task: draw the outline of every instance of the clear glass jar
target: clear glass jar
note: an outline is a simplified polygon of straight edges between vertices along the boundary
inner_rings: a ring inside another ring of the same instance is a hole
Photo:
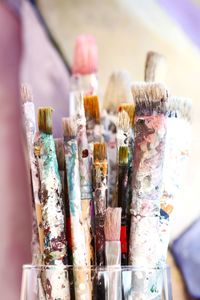
[[[97,267],[85,268],[69,266],[47,266],[23,265],[23,271],[21,293],[21,300],[66,300],[70,299],[83,300],[88,300],[92,299],[97,300],[151,300],[172,300],[171,278],[170,271],[168,267],[160,269],[136,269],[131,266],[126,266],[116,267],[112,266],[108,267]]]

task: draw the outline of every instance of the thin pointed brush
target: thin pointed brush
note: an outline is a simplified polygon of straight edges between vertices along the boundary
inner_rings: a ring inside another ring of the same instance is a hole
[[[72,69],[73,73],[71,79],[70,105],[70,115],[74,115],[76,112],[76,102],[75,104],[76,93],[83,92],[84,95],[93,95],[97,94],[98,88],[98,52],[97,45],[95,39],[92,35],[79,35],[76,40],[75,48],[74,50],[73,65]]]
[[[91,299],[91,292],[89,288],[88,274],[85,268],[87,267],[86,243],[85,240],[83,223],[81,205],[81,192],[80,185],[79,162],[78,155],[77,132],[77,126],[76,121],[72,118],[63,118],[63,128],[65,151],[65,157],[67,177],[68,191],[69,202],[70,212],[71,234],[72,238],[72,245],[73,263],[74,269],[73,269],[75,284],[74,282],[75,296],[76,300],[85,299]]]
[[[39,188],[40,184],[39,182],[38,165],[37,160],[34,156],[33,144],[36,131],[35,108],[33,101],[32,103],[33,97],[31,87],[24,83],[21,87],[21,97],[23,104],[23,112],[24,116],[25,128],[26,133],[30,167],[31,175],[32,190],[33,200],[33,225],[32,248],[32,263],[42,264],[42,256],[44,249],[43,243],[44,238],[44,234],[42,226],[42,222],[41,203],[39,197]]]
[[[123,265],[127,265],[128,263],[128,246],[129,226],[130,222],[129,220],[130,216],[129,212],[130,208],[129,193],[128,182],[128,174],[129,170],[128,161],[128,146],[120,146],[119,149],[119,158],[118,179],[118,206],[122,208],[121,232],[121,238],[120,236],[121,244],[121,250],[122,254],[121,259],[121,264]]]
[[[144,288],[142,294],[150,296],[151,292],[148,288],[148,280],[145,279],[147,275],[155,286],[153,297],[160,297],[161,289],[155,272],[149,275],[148,268],[156,268],[159,264],[159,251],[160,253],[159,232],[160,200],[162,181],[162,176],[164,157],[166,130],[166,119],[165,115],[168,96],[168,92],[163,85],[155,83],[144,83],[133,83],[132,90],[133,96],[136,102],[135,132],[133,166],[133,174],[132,187],[133,191],[131,209],[131,223],[129,245],[129,263],[137,267],[142,267],[147,270],[147,274],[141,279]],[[133,284],[137,284],[137,278],[133,278]]]
[[[103,133],[104,139],[107,145],[108,150],[109,176],[109,182],[108,201],[110,206],[115,206],[117,201],[117,193],[116,189],[117,177],[117,131],[118,109],[119,105],[123,102],[132,103],[131,84],[131,79],[129,73],[123,70],[119,70],[112,73],[109,79],[104,96],[103,107],[102,121],[103,127]]]
[[[121,208],[112,208],[108,207],[106,211],[105,216],[104,231],[106,243],[105,241],[105,249],[106,265],[108,269],[108,284],[107,295],[106,299],[111,300],[118,300],[122,299],[122,295],[121,290],[122,292],[121,281],[121,245],[120,241],[121,223]]]
[[[38,159],[39,165],[40,181],[40,192],[42,208],[42,220],[44,231],[44,263],[47,265],[59,265],[63,267],[67,262],[67,253],[65,229],[65,223],[64,206],[62,196],[62,187],[58,169],[58,164],[56,156],[55,144],[52,133],[52,107],[44,107],[38,109],[38,125],[39,131],[36,136],[34,145],[35,153]],[[65,270],[60,270],[53,272],[47,269],[43,274],[43,282],[45,281],[44,287],[47,299],[54,298],[69,299],[69,282],[65,276]]]
[[[102,139],[101,133],[100,116],[100,112],[99,101],[98,96],[94,95],[95,96],[84,96],[84,105],[86,121],[86,127],[88,142],[92,153],[93,149],[93,144],[96,142],[100,142]]]
[[[147,53],[145,65],[145,81],[152,82],[165,82],[166,76],[167,67],[166,62],[166,58],[162,55],[158,53],[153,51],[152,51],[147,52]]]
[[[96,264],[99,266],[103,266],[105,263],[105,248],[104,250],[105,244],[104,231],[103,226],[104,228],[104,223],[105,211],[107,206],[107,202],[108,174],[108,165],[107,160],[106,145],[103,143],[95,143],[94,146],[94,151],[93,174],[93,184],[94,194],[95,216],[95,226],[96,238],[95,236]]]
[[[179,196],[180,191],[182,186],[183,177],[184,175],[189,154],[191,137],[191,100],[186,98],[178,97],[170,97],[168,101],[166,116],[167,127],[166,144],[165,156],[163,168],[163,180],[161,200],[160,221],[161,258],[161,263],[165,266],[167,257],[167,250],[169,242],[170,228],[171,218],[171,214]],[[185,137],[180,133],[184,132],[184,136]]]

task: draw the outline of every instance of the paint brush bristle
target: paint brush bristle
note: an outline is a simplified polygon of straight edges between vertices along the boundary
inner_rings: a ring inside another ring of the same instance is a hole
[[[171,116],[185,119],[189,121],[191,120],[192,103],[191,99],[186,98],[182,97],[169,97],[167,105],[167,110],[166,115],[170,117],[172,117]]]
[[[145,66],[145,81],[152,82],[158,81],[160,82],[164,82],[165,80],[167,67],[166,60],[164,56],[158,53],[153,51],[149,51],[147,54]]]
[[[120,146],[119,149],[119,164],[122,165],[128,165],[128,159],[129,155],[128,146]]]
[[[85,115],[87,119],[91,119],[95,121],[96,124],[99,124],[100,122],[100,114],[99,101],[98,96],[94,95],[89,95],[91,96],[86,96],[84,97],[84,101]]]
[[[119,105],[123,102],[133,102],[133,98],[131,92],[131,79],[129,73],[125,71],[116,71],[111,74],[106,90],[104,98],[103,107],[105,110],[110,111],[116,113],[118,110]]]
[[[168,98],[168,91],[164,85],[160,83],[135,82],[132,86],[132,94],[134,99],[136,103],[136,113],[139,117],[139,115],[143,115],[162,114],[166,112],[166,105]]]
[[[64,143],[62,138],[57,138],[53,141],[55,141],[56,153],[56,155],[57,157],[59,170],[63,170],[64,172],[65,168],[65,160],[64,147]]]
[[[105,241],[118,241],[120,240],[121,226],[121,208],[114,208],[108,207],[106,210],[104,226]]]
[[[131,126],[130,125],[130,120],[129,116],[127,112],[122,110],[122,112],[121,110],[118,114],[118,129],[120,129],[124,131],[124,132],[128,132],[129,131]]]
[[[127,113],[129,117],[131,126],[133,127],[134,123],[135,109],[135,103],[121,103],[121,105],[120,105],[118,110],[119,112],[123,111],[127,112]]]
[[[94,73],[96,73],[98,69],[98,51],[95,38],[91,35],[81,35],[77,37],[75,46],[73,64],[73,74],[88,75]]]
[[[63,136],[68,138],[72,138],[76,137],[77,133],[77,124],[76,120],[72,117],[68,117],[66,118],[62,118],[63,134]]]
[[[23,103],[27,102],[31,102],[33,101],[33,97],[32,90],[31,86],[27,84],[22,84],[21,87],[21,99]]]
[[[53,109],[50,107],[42,107],[38,109],[38,125],[39,131],[49,134],[52,134],[52,130],[53,124],[52,117]]]
[[[93,149],[94,157],[94,162],[98,161],[102,161],[106,160],[107,156],[106,149],[106,144],[104,143],[95,143],[94,146],[94,151]]]

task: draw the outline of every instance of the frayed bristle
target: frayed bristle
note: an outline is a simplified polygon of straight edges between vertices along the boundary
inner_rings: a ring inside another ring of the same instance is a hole
[[[75,138],[77,134],[77,125],[76,120],[72,117],[68,117],[66,118],[62,118],[63,134],[64,137],[71,138]]]
[[[65,168],[65,161],[64,146],[64,142],[62,138],[56,138],[55,140],[54,138],[56,150],[56,155],[57,157],[59,170],[63,170],[64,172]]]
[[[33,101],[33,97],[32,90],[31,86],[27,84],[22,84],[21,87],[21,99],[23,103],[27,102],[31,102]]]
[[[152,115],[162,114],[166,112],[166,105],[168,98],[168,91],[164,85],[160,83],[155,83],[137,82],[132,84],[132,94],[134,99],[136,103],[136,114],[137,116]]]
[[[167,110],[166,115],[169,117],[173,117],[182,118],[187,120],[190,121],[191,119],[192,102],[191,99],[186,98],[182,97],[169,97],[167,105]]]
[[[125,71],[116,71],[111,74],[106,90],[104,98],[103,107],[106,110],[110,112],[117,113],[119,105],[123,102],[133,102],[133,100],[131,92],[131,79],[129,73]]]
[[[104,228],[105,240],[108,241],[118,241],[120,240],[121,226],[121,208],[114,208],[108,207],[106,210],[105,217]]]
[[[128,146],[120,146],[119,149],[119,164],[122,165],[126,165],[128,164],[128,160],[129,154]]]
[[[53,109],[50,107],[42,107],[38,109],[38,125],[39,131],[49,134],[52,134],[52,130],[53,124],[52,117]]]
[[[135,109],[135,103],[122,103],[119,107],[119,112],[123,111],[127,112],[127,113],[129,117],[131,126],[133,127],[134,123]]]
[[[158,53],[151,51],[150,50],[147,54],[145,66],[145,81],[152,82],[164,82],[165,80],[167,67],[166,62],[166,60],[164,56]]]
[[[131,127],[130,123],[130,119],[128,113],[125,111],[123,110],[119,112],[118,115],[118,129],[120,129],[124,131],[124,132],[128,132],[129,131]]]
[[[100,114],[99,101],[98,96],[94,95],[89,95],[91,96],[85,96],[84,99],[84,106],[86,119],[90,119],[94,120],[96,124],[99,124],[100,122]]]
[[[95,143],[94,146],[93,154],[94,158],[94,162],[97,161],[103,161],[107,159],[107,155],[106,150],[107,152],[106,145],[105,143]]]
[[[72,71],[73,69],[73,74],[90,75],[88,74],[96,73],[98,68],[98,51],[96,42],[95,38],[91,35],[81,35],[77,37],[75,47],[74,53],[73,66]]]

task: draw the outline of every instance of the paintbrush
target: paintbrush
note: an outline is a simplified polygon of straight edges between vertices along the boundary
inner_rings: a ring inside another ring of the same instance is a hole
[[[167,127],[166,144],[165,157],[163,169],[163,180],[161,200],[160,221],[161,257],[161,261],[162,265],[166,265],[167,254],[167,250],[169,242],[170,228],[171,214],[178,198],[179,198],[179,193],[182,186],[183,177],[185,172],[186,166],[188,159],[190,146],[191,136],[191,100],[185,98],[177,97],[170,97],[168,101],[166,116]],[[180,133],[184,132],[184,136],[185,137]]]
[[[117,177],[117,131],[118,109],[119,105],[123,102],[128,102],[132,103],[131,84],[131,80],[128,72],[124,71],[116,71],[111,74],[108,82],[105,93],[103,104],[102,122],[103,126],[103,133],[104,139],[107,145],[108,152],[109,174],[109,181],[108,202],[110,206],[115,206],[117,201],[116,189]]]
[[[43,108],[39,108],[38,113],[38,125],[39,131],[35,138],[34,146],[35,154],[38,160],[39,165],[40,183],[40,195],[42,207],[42,222],[44,230],[44,264],[49,265],[59,265],[63,267],[67,262],[67,253],[65,229],[65,223],[64,206],[62,196],[62,187],[58,169],[58,164],[56,156],[55,144],[52,133],[52,107],[45,107]],[[58,298],[65,299],[69,299],[69,284],[68,280],[65,276],[65,271],[61,268],[59,271],[51,272],[51,270],[45,270],[43,274],[43,283],[47,299]]]
[[[110,208],[110,207],[106,209],[104,226],[105,242],[105,252],[106,264],[108,268],[108,280],[107,295],[106,299],[111,300],[118,300],[122,299],[121,288],[121,268],[119,268],[121,265],[121,245],[120,241],[121,221],[121,208]],[[113,268],[109,266],[113,266]]]
[[[82,212],[84,227],[86,243],[87,253],[87,262],[88,266],[93,265],[94,263],[94,252],[92,230],[92,217],[94,220],[94,216],[91,216],[91,214],[94,210],[93,206],[93,202],[92,175],[92,159],[89,153],[89,148],[86,131],[86,121],[84,107],[83,98],[83,94],[79,93],[76,98],[76,111],[77,133],[78,152],[79,160],[80,182],[81,196],[81,200]]]
[[[97,74],[98,70],[98,51],[95,38],[91,35],[81,35],[77,37],[74,52],[72,71],[73,73],[71,79],[70,107],[70,115],[75,115],[76,111],[75,100],[75,92],[83,92],[84,95],[92,95],[97,94],[98,86],[98,78]]]
[[[94,151],[93,174],[93,184],[94,194],[95,216],[95,229],[96,235],[95,239],[96,251],[96,263],[99,267],[105,265],[105,248],[104,250],[105,244],[104,231],[103,226],[104,228],[104,222],[105,212],[107,205],[107,199],[108,177],[107,179],[108,173],[108,169],[107,158],[106,147],[105,143],[95,143],[94,146]]]
[[[81,194],[80,183],[79,162],[78,155],[77,132],[77,124],[74,118],[63,118],[63,128],[65,151],[65,157],[67,177],[68,191],[69,202],[72,243],[73,265],[75,295],[76,300],[83,299],[91,299],[91,291],[89,287],[87,264],[86,245],[84,231],[83,221],[81,207]]]
[[[102,139],[101,131],[100,118],[100,114],[99,101],[98,96],[94,95],[92,96],[84,96],[84,105],[86,121],[86,129],[88,141],[90,148],[91,154],[93,151],[93,144],[96,142],[100,142]]]
[[[44,245],[43,239],[44,241],[44,234],[42,226],[42,222],[41,203],[39,197],[39,182],[38,165],[37,161],[34,156],[33,145],[36,131],[35,108],[33,101],[33,97],[31,87],[24,83],[21,87],[21,97],[23,104],[23,111],[25,127],[27,142],[29,158],[30,169],[31,173],[31,181],[33,201],[32,203],[33,219],[32,243],[32,263],[38,264],[42,264],[42,255],[44,250],[43,243]]]
[[[128,165],[128,146],[120,146],[119,149],[119,158],[118,179],[118,206],[122,208],[121,232],[121,238],[120,236],[121,244],[121,253],[122,251],[121,260],[121,264],[123,265],[127,265],[128,263],[128,247],[129,225],[130,221],[129,223],[130,214],[129,212],[130,208],[129,197],[128,178],[128,174],[129,170]]]
[[[145,81],[152,82],[165,82],[166,75],[167,69],[166,58],[162,55],[158,53],[153,51],[152,51],[147,52],[147,53],[145,65]]]
[[[166,118],[165,116],[168,93],[166,89],[163,85],[155,83],[135,83],[132,87],[133,96],[136,102],[136,114],[134,127],[135,131],[133,166],[133,172],[132,187],[133,191],[131,209],[131,222],[129,248],[129,263],[134,266],[146,269],[148,274],[148,268],[156,268],[159,263],[159,228],[160,200],[162,181],[162,174],[164,157],[164,153],[166,130]],[[151,277],[148,282],[145,276],[139,280],[143,285],[143,295],[154,296],[160,295],[161,291],[161,287],[156,277],[156,272],[152,272]],[[152,294],[151,287],[148,286],[150,281],[154,287],[154,294]],[[138,280],[137,275],[134,279],[134,284],[138,284]]]

